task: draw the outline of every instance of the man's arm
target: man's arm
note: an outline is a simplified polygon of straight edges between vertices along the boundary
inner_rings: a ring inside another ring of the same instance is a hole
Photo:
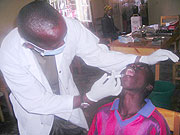
[[[130,54],[126,54],[119,52],[111,51],[102,49],[100,45],[99,44],[99,39],[91,32],[83,26],[77,22],[75,23],[77,23],[75,28],[73,29],[77,34],[73,37],[76,42],[76,55],[82,58],[86,64],[92,66],[97,67],[110,73],[113,69],[115,71],[119,71],[123,68],[128,64],[133,63],[135,60],[137,55]],[[103,46],[105,46],[104,44]]]
[[[74,96],[73,103],[73,109],[78,108],[80,107],[85,108],[83,104],[85,103],[86,106],[89,107],[87,106],[94,104],[92,103],[96,103],[88,99],[88,98],[85,93],[84,95]]]
[[[85,105],[85,106],[89,104],[90,105],[106,97],[111,96],[115,96],[119,95],[122,89],[121,84],[120,78],[116,78],[115,80],[115,73],[112,73],[112,74],[109,78],[106,73],[99,79],[99,80],[95,82],[91,88],[91,90],[84,95],[80,96],[75,96],[73,100],[74,101],[73,108],[76,108]]]
[[[127,65],[131,63],[134,63],[137,57],[137,55],[130,54],[126,54],[119,52],[115,51],[111,51],[102,49],[98,43],[99,41],[97,37],[91,32],[83,26],[78,23],[76,29],[73,30],[77,31],[79,31],[78,32],[75,37],[75,38],[78,42],[77,43],[76,55],[82,58],[85,62],[87,65],[98,67],[105,71],[110,72],[113,70],[118,72],[119,71],[125,67]],[[173,62],[177,62],[179,59],[175,54],[167,50],[163,49],[160,49],[148,56],[142,56],[139,60],[139,62],[142,62],[148,64],[155,64],[160,61],[164,61],[168,59],[171,59]]]
[[[152,65],[157,63],[161,61],[164,61],[170,59],[174,62],[178,62],[179,61],[179,57],[170,51],[168,50],[162,49],[160,49],[156,51],[150,55],[146,56],[141,56],[140,60],[139,58],[139,62],[140,62]]]

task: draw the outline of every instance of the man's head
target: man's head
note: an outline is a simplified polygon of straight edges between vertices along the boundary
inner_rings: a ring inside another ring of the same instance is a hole
[[[122,72],[123,77],[121,79],[122,86],[124,90],[126,90],[131,91],[135,93],[139,93],[143,95],[144,99],[145,98],[152,92],[154,85],[154,76],[152,71],[148,65],[147,64],[139,63],[132,63],[134,64],[129,64]]]
[[[113,13],[112,7],[108,5],[107,4],[104,8],[104,13],[110,16],[112,16],[112,11]]]
[[[63,18],[58,12],[59,11],[55,10],[52,6],[51,7],[48,3],[40,1],[34,1],[36,2],[32,2],[25,6],[21,9],[18,16],[17,21],[18,30],[21,36],[22,37],[26,40],[30,42],[43,49],[48,50],[53,50],[58,48],[64,44],[64,38],[66,34],[67,30],[66,24]]]

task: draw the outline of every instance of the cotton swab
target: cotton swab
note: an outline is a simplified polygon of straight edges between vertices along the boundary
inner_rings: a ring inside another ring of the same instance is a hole
[[[121,78],[123,76],[120,74],[116,75],[115,74],[115,78]],[[107,80],[108,79],[112,76],[107,76]]]

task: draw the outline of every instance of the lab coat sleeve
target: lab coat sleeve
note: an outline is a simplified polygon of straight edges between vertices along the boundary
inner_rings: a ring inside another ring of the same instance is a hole
[[[73,106],[73,96],[67,95],[55,95],[47,91],[43,86],[28,70],[28,66],[23,66],[21,63],[20,59],[22,59],[18,55],[18,53],[8,53],[5,51],[0,50],[0,68],[8,85],[10,88],[13,95],[19,103],[26,111],[30,113],[41,114],[55,114],[67,112],[72,112]],[[13,52],[16,51],[15,49]]]
[[[77,46],[76,55],[82,58],[85,62],[87,64],[91,66],[94,66],[99,67],[99,68],[108,72],[111,72],[112,70],[117,71],[119,71],[127,65],[127,64],[134,63],[136,58],[136,55],[130,54],[126,54],[114,51],[110,51],[102,48],[103,44],[98,44],[99,40],[94,34],[87,29],[81,24],[80,24],[73,28],[78,32],[76,32]]]

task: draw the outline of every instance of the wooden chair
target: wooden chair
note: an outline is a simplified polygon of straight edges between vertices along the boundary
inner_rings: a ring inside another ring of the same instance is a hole
[[[0,91],[2,94],[2,96],[4,96],[6,101],[6,105],[9,111],[10,116],[12,116],[13,118],[14,115],[11,103],[10,104],[9,96],[8,87],[5,82],[4,78],[1,76],[0,77]]]
[[[180,113],[178,112],[173,111],[157,107],[156,107],[159,112],[163,115],[167,122],[170,129],[173,133],[173,135],[180,135]]]
[[[170,45],[172,45],[174,46],[174,52],[177,52],[177,50],[180,51],[179,40],[180,42],[179,29],[176,30],[172,33],[174,33],[172,39],[171,37],[171,41],[170,39],[168,43]],[[160,21],[161,26],[163,26],[167,24],[168,23],[179,21],[179,23],[180,23],[179,19],[180,21],[180,16],[178,15],[173,15],[171,16],[161,16]]]
[[[179,21],[180,17],[179,15],[174,15],[172,16],[161,16],[160,24],[162,25],[166,25],[166,23],[169,23],[175,21]]]

